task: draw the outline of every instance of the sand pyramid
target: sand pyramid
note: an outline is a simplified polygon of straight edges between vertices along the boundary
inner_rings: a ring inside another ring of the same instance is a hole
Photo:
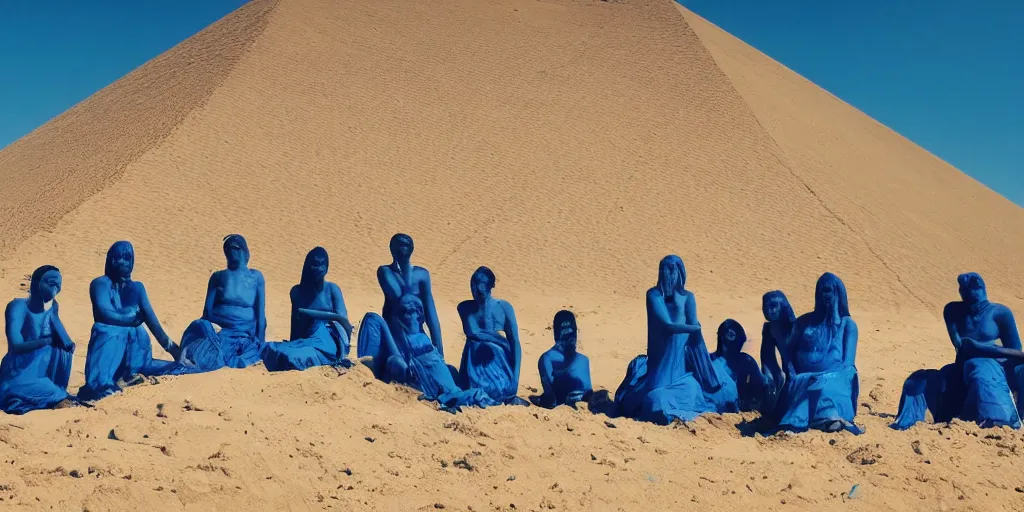
[[[900,375],[949,355],[936,314],[956,294],[955,274],[972,269],[986,276],[992,298],[1016,307],[1024,305],[1024,283],[1016,263],[1024,247],[1024,210],[855,109],[669,0],[255,0],[0,151],[0,285],[12,295],[24,289],[22,278],[40,263],[55,263],[66,274],[61,313],[80,346],[72,383],[80,384],[90,317],[86,283],[102,271],[104,253],[113,240],[131,239],[138,253],[136,277],[146,283],[160,318],[173,336],[200,313],[208,274],[222,265],[221,236],[237,231],[249,238],[253,265],[267,276],[271,338],[288,334],[287,289],[297,281],[304,253],[318,243],[331,251],[331,277],[342,285],[353,316],[381,305],[373,268],[389,261],[387,241],[394,232],[408,232],[416,240],[415,262],[431,269],[451,360],[462,344],[453,304],[468,296],[468,278],[477,265],[489,265],[499,278],[495,294],[514,301],[524,332],[524,386],[536,380],[531,362],[551,343],[545,327],[559,305],[577,308],[598,386],[614,387],[627,360],[643,348],[643,291],[655,282],[658,259],[671,252],[684,257],[706,326],[730,316],[743,320],[756,344],[761,293],[784,289],[800,309],[808,308],[816,276],[829,269],[846,280],[854,309],[867,317],[868,348],[861,349],[866,390],[885,377],[882,407],[894,411]],[[276,392],[264,396],[293,420],[307,413],[287,408],[312,392],[340,392],[321,373],[268,377],[255,370],[197,377],[221,400],[250,404],[253,385]],[[488,424],[504,417],[509,443],[568,438],[535,424],[529,412],[490,412],[465,416]],[[446,420],[392,389],[376,391],[380,406],[349,398],[345,406],[381,419],[395,400],[440,425]],[[567,509],[607,510],[601,504],[636,504],[655,496],[653,490],[628,492],[614,486]],[[353,504],[390,511],[412,484],[393,474],[384,496],[366,490]],[[104,405],[130,412],[137,400],[195,392],[181,379]],[[498,503],[489,485],[461,476],[437,485],[446,493],[467,486]],[[427,474],[435,469],[422,443],[410,441],[412,473]],[[165,502],[131,491],[95,499],[111,505]],[[261,503],[230,500],[206,484],[191,503]],[[269,491],[253,483],[246,492],[278,504],[298,491]],[[689,444],[729,439],[740,453],[748,448],[726,427]],[[272,456],[249,446],[235,456],[238,466]],[[608,435],[599,421],[577,418],[584,431]],[[294,479],[313,474],[271,465]],[[415,441],[427,433],[392,426]],[[602,480],[603,468],[576,476]],[[559,448],[551,468],[567,464]],[[652,455],[648,471],[664,466]],[[164,467],[160,454],[145,464]],[[369,392],[354,384],[344,392]]]

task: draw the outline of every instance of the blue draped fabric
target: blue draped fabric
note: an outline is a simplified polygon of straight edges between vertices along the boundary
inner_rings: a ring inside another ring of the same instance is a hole
[[[382,380],[408,385],[422,392],[421,399],[439,402],[443,408],[454,409],[463,406],[484,407],[501,404],[496,400],[492,399],[484,390],[471,388],[464,391],[455,381],[456,370],[447,364],[430,339],[425,333],[417,333],[410,336],[403,336],[402,341],[395,340],[403,354],[388,355],[386,360],[378,362],[378,358],[387,353],[387,344],[383,339],[384,331],[389,328],[381,316],[374,313],[368,313],[360,324],[357,350],[360,357],[369,356],[375,357],[374,364]]]
[[[930,412],[935,423],[945,423],[957,418],[984,426],[1009,426],[1016,429],[1021,427],[1019,412],[1021,404],[1015,402],[1012,394],[1013,390],[1020,391],[1024,373],[1024,367],[997,359],[977,358],[964,362],[958,361],[938,369],[919,370],[911,374],[904,383],[897,417],[890,427],[904,431],[919,422],[926,421],[926,414]]]
[[[506,340],[501,344],[488,341],[467,341],[464,348],[459,369],[459,376],[464,389],[481,389],[489,396],[501,402],[519,402],[523,400],[517,398],[518,392],[512,359],[513,355],[511,344]]]
[[[199,319],[192,322],[182,334],[180,360],[185,364],[203,372],[213,371],[224,367],[237,368],[245,368],[263,360],[261,356],[264,343],[255,337],[255,321],[250,324],[217,330],[212,322],[204,319]]]
[[[23,414],[33,410],[48,409],[68,398],[67,387],[70,375],[74,349],[68,350],[51,345],[43,346],[26,353],[13,353],[9,346],[9,351],[0,362],[0,409],[9,414]]]
[[[360,323],[357,338],[357,358],[372,357],[371,369],[376,377],[386,382],[391,381],[388,375],[388,361],[391,356],[387,345],[384,341],[384,330],[390,331],[390,327],[379,314],[370,312],[365,315]]]
[[[712,367],[721,385],[717,391],[705,392],[705,397],[707,401],[714,405],[716,412],[721,413],[732,413],[739,412],[739,395],[738,386],[733,373],[729,367],[725,357],[712,358]]]
[[[778,405],[781,412],[778,422],[779,429],[797,432],[802,432],[839,419],[844,429],[856,434],[862,433],[861,429],[854,424],[859,393],[859,377],[856,368],[851,366],[845,366],[833,371],[815,372],[807,372],[794,375],[787,383]]]
[[[616,392],[616,415],[663,425],[669,424],[674,420],[691,421],[701,414],[715,412],[715,405],[707,400],[703,388],[694,374],[686,370],[683,354],[679,353],[676,358],[662,363],[662,370],[658,372],[649,371],[649,357],[642,354],[629,363],[626,376]],[[714,371],[712,366],[708,365],[709,371]],[[675,350],[668,353],[683,351]]]
[[[93,400],[102,398],[121,390],[117,380],[127,380],[134,375],[152,376],[171,375],[182,375],[196,372],[195,368],[190,368],[178,362],[154,359],[149,334],[144,326],[130,327],[116,326],[97,322],[93,324],[90,340],[88,345],[85,372],[86,383],[79,389],[78,398],[85,400]]]
[[[1009,383],[1016,380],[1016,372],[1013,366],[1005,365],[1003,361],[987,358],[974,358],[963,362],[963,380],[965,384],[964,403],[959,417],[965,421],[973,421],[984,427],[1001,426],[1009,426],[1015,429],[1020,428],[1021,422]]]
[[[890,426],[897,430],[905,430],[917,423],[926,420],[926,413],[931,412],[934,421],[938,423],[948,422],[957,417],[963,408],[965,397],[965,387],[963,383],[963,364],[953,363],[938,369],[927,369],[915,371],[906,379],[902,390],[897,417]]]
[[[315,366],[332,365],[343,365],[347,366],[352,363],[347,359],[350,349],[349,339],[345,330],[338,322],[327,322],[319,320],[312,322],[311,331],[307,337],[294,340],[278,342],[268,342],[263,345],[262,359],[268,371],[304,370]]]
[[[471,388],[464,390],[457,385],[450,367],[437,351],[428,336],[423,333],[416,333],[405,337],[407,355],[405,361],[407,367],[405,383],[423,392],[423,399],[436,401],[446,408],[455,408],[464,406],[487,407],[502,403],[491,398],[486,391],[480,388]]]

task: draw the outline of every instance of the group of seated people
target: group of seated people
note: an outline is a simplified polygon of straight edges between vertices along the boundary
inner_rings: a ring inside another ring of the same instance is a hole
[[[48,264],[32,272],[28,298],[11,300],[5,311],[8,352],[0,364],[0,410],[15,415],[38,409],[86,405],[149,377],[190,374],[262,364],[270,371],[301,370],[320,365],[348,366],[352,330],[340,286],[326,280],[330,259],[321,246],[307,253],[298,284],[291,289],[291,329],[288,341],[266,341],[265,285],[262,273],[249,267],[249,248],[241,234],[224,237],[226,268],[211,274],[202,316],[187,327],[177,345],[162,328],[142,283],[131,279],[136,257],[129,241],[115,242],[107,253],[104,273],[89,284],[94,321],[87,351],[84,384],[74,397],[67,391],[74,345],[60,320],[56,298],[61,289],[61,271]],[[760,412],[761,431],[863,431],[854,423],[860,384],[855,362],[859,329],[850,314],[845,285],[835,274],[825,273],[817,280],[813,310],[797,317],[785,294],[777,290],[764,294],[760,363],[743,351],[747,336],[741,324],[729,318],[718,327],[716,350],[709,353],[697,315],[695,296],[685,288],[686,272],[682,259],[671,254],[660,261],[657,284],[647,292],[647,351],[631,361],[612,401],[591,406],[592,411],[661,424],[690,421],[703,413]],[[457,306],[466,339],[458,369],[447,363],[428,270],[411,264],[413,241],[407,234],[396,234],[389,243],[393,261],[376,272],[385,299],[381,313],[367,313],[358,327],[358,357],[369,365],[376,378],[418,389],[421,399],[438,402],[442,409],[454,412],[465,406],[534,405],[550,408],[594,399],[588,358],[577,351],[578,326],[573,312],[557,311],[552,326],[555,345],[537,361],[543,392],[527,401],[518,396],[522,352],[513,305],[491,295],[497,279],[488,267],[479,267],[470,278],[471,297]],[[1021,424],[1013,394],[1024,386],[1024,356],[1012,313],[1004,306],[988,302],[982,277],[973,273],[959,276],[961,301],[948,304],[943,312],[958,358],[942,369],[915,371],[905,383],[894,428],[908,428],[931,412],[934,421],[971,420],[985,426]],[[173,359],[153,358],[150,332]]]

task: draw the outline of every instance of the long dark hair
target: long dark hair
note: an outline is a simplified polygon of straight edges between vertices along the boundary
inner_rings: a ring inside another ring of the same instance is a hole
[[[45,274],[51,271],[55,271],[59,273],[60,271],[56,266],[50,265],[43,265],[34,270],[31,275],[29,289],[29,296],[31,297],[36,294],[42,279]]]
[[[134,246],[128,241],[122,240],[114,243],[108,250],[106,257],[104,275],[114,281],[121,280],[126,281],[130,281],[132,272],[134,267],[135,257]],[[117,276],[113,267],[113,260],[116,255],[125,249],[131,256],[131,261],[128,272],[125,275]]]
[[[722,322],[719,327],[717,333],[717,344],[715,356],[720,357],[731,355],[735,352],[740,352],[743,346],[747,340],[747,336],[743,327],[738,321],[730,318]],[[731,328],[736,332],[736,340],[732,341],[733,346],[731,351],[728,346],[730,343],[725,337],[726,331]]]
[[[300,277],[300,285],[304,287],[322,285],[325,278],[321,279],[319,283],[314,282],[314,278],[311,274],[310,266],[314,259],[319,258],[323,259],[326,266],[329,272],[329,258],[328,253],[325,248],[318,246],[310,250],[306,255]]]

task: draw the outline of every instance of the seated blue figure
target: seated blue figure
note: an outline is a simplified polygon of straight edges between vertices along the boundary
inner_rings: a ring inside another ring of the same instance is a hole
[[[844,429],[855,434],[863,433],[861,428],[854,424],[859,392],[859,379],[856,367],[856,351],[858,339],[858,327],[850,315],[845,285],[835,274],[825,273],[817,280],[814,310],[796,319],[788,344],[786,388],[778,405],[779,409],[778,429],[801,432],[811,429],[834,432]]]
[[[195,371],[177,362],[154,359],[148,328],[155,336],[159,344],[173,357],[179,358],[180,350],[163,329],[153,309],[143,283],[131,279],[135,258],[134,248],[129,241],[118,241],[111,246],[107,254],[104,274],[90,282],[90,293],[94,321],[88,346],[85,370],[85,383],[77,393],[80,400],[95,400],[120,391],[124,385],[138,382],[142,376],[175,375],[190,373]]]
[[[213,273],[210,278],[202,317],[188,325],[182,336],[181,362],[205,372],[225,367],[243,368],[261,361],[266,329],[265,302],[265,282],[263,274],[259,271],[248,267],[250,252],[245,238],[237,233],[224,238],[223,247],[228,268]]]
[[[904,384],[897,417],[891,427],[902,431],[926,419],[926,413],[931,412],[934,422],[948,422],[955,418],[978,423],[981,427],[1000,426],[1020,427],[1019,406],[1013,401],[1012,390],[1021,393],[1022,361],[1021,342],[1013,314],[1006,306],[989,301],[984,281],[980,275],[972,272],[958,275],[958,283],[961,300],[947,304],[942,311],[948,334],[957,354],[955,361],[939,369],[926,369],[913,372]],[[995,345],[998,339],[1002,346]]]
[[[402,297],[396,306],[396,315],[402,335],[396,338],[391,336],[391,330],[385,327],[380,316],[374,315],[372,322],[377,324],[381,337],[381,344],[387,346],[391,355],[386,363],[387,373],[392,381],[410,386],[422,392],[420,399],[439,402],[444,410],[454,412],[463,406],[482,407],[500,405],[500,402],[490,397],[483,389],[477,388],[462,389],[455,381],[453,373],[436,346],[423,331],[425,315],[422,301],[415,295],[409,294]]]
[[[703,338],[701,326],[698,321],[695,298],[691,292],[685,289],[686,273],[682,259],[675,255],[668,255],[660,261],[658,283],[646,293],[648,339],[646,355],[640,355],[629,364],[626,375],[615,396],[616,415],[664,425],[677,420],[690,421],[702,414],[716,411],[715,405],[706,399],[705,394],[718,392],[723,387],[714,369]]]
[[[527,401],[517,396],[522,358],[518,327],[512,305],[506,301],[492,297],[491,293],[497,281],[494,274],[488,267],[479,267],[471,276],[471,292],[474,299],[461,302],[457,308],[467,340],[462,355],[459,371],[460,384],[466,389],[481,388],[492,398],[509,405],[530,405]]]
[[[787,297],[782,291],[774,290],[764,294],[762,298],[762,310],[765,320],[762,329],[762,338],[760,350],[760,363],[767,387],[760,409],[761,414],[769,418],[775,411],[775,405],[784,387],[786,381],[782,368],[788,366],[785,358],[788,354],[788,348],[787,343],[796,320],[796,315]],[[779,361],[781,357],[782,361],[781,367]]]
[[[584,401],[586,396],[592,392],[589,359],[577,351],[578,328],[575,315],[569,310],[560,310],[554,315],[553,328],[555,345],[539,357],[538,366],[543,393],[537,397],[531,397],[531,401],[536,405],[548,408],[564,405],[574,406],[577,402]]]
[[[768,382],[754,358],[741,350],[748,339],[741,324],[732,319],[727,319],[719,327],[717,335],[718,342],[716,351],[711,355],[714,367],[720,380],[723,384],[722,391],[709,397],[715,402],[719,412],[730,412],[759,410],[766,394]]]
[[[329,257],[325,248],[317,246],[306,255],[299,283],[291,289],[290,296],[292,308],[291,319],[291,329],[289,341],[279,342],[269,342],[264,345],[262,356],[265,366],[269,371],[302,370],[316,366],[329,365],[350,366],[351,362],[347,358],[350,348],[350,336],[352,331],[340,286],[325,279],[329,268]]]
[[[425,319],[430,338],[443,358],[443,347],[441,331],[433,296],[430,275],[427,269],[410,264],[414,248],[413,240],[408,234],[398,233],[391,238],[389,247],[393,260],[389,265],[380,266],[377,271],[377,278],[385,299],[381,314],[368,313],[361,321],[357,344],[357,357],[362,358],[368,356],[373,358],[373,371],[378,378],[387,381],[387,361],[391,355],[388,346],[382,343],[381,324],[378,320],[383,320],[393,338],[400,338],[403,334],[398,313],[398,305],[401,298],[406,295],[411,294],[419,298],[424,307]]]
[[[58,408],[75,405],[66,390],[70,376],[73,353],[75,348],[58,315],[58,304],[55,300],[61,289],[62,278],[59,270],[55,266],[45,265],[38,268],[32,273],[28,298],[15,299],[8,303],[5,312],[5,331],[8,343],[8,351],[0,363],[0,409],[9,414],[23,414],[32,410]]]

